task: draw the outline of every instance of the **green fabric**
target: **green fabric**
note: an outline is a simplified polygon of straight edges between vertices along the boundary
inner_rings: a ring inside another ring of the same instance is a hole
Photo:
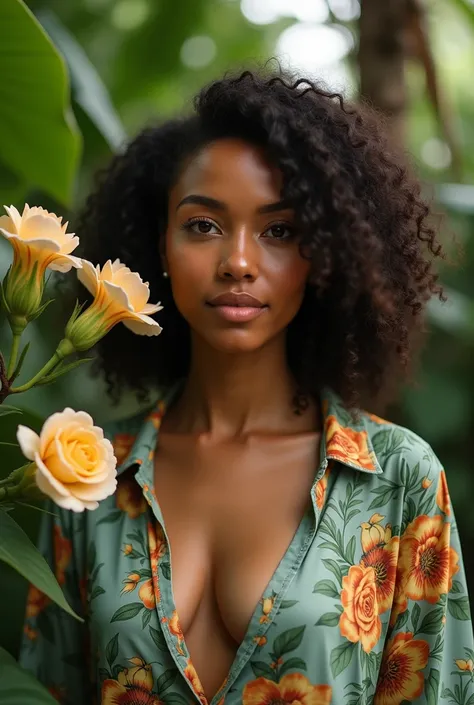
[[[429,445],[412,432],[362,411],[355,419],[328,389],[321,399],[325,422],[320,464],[315,473],[310,505],[291,543],[259,601],[229,673],[211,705],[326,705],[397,705],[403,703],[472,705],[474,701],[474,644],[460,545],[443,469]],[[143,705],[208,703],[190,660],[173,602],[170,561],[166,529],[153,488],[153,456],[161,419],[167,403],[165,398],[148,414],[114,424],[105,429],[120,461],[118,490],[95,511],[76,514],[53,507],[57,518],[45,515],[39,543],[73,607],[87,619],[83,626],[31,588],[29,597],[21,659],[64,704]]]

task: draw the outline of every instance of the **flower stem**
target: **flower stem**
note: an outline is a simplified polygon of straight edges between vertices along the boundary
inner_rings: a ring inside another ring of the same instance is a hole
[[[21,333],[14,333],[13,335],[11,352],[7,372],[7,377],[10,378],[15,370],[16,363],[18,355],[19,346],[21,337]]]
[[[34,377],[24,384],[18,387],[11,387],[9,394],[20,393],[28,390],[55,368],[54,367],[67,356],[75,352],[75,350],[71,343],[67,339],[63,339],[59,344],[53,356]]]
[[[52,357],[34,377],[24,384],[18,387],[14,387],[9,390],[11,394],[23,392],[28,390],[32,387],[47,374],[57,365],[60,359],[56,351]]]

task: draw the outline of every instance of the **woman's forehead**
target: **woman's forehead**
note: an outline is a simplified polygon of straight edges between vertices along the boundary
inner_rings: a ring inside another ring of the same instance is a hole
[[[228,138],[212,142],[202,147],[185,162],[173,189],[175,196],[180,198],[191,193],[198,193],[204,189],[211,189],[215,197],[220,193],[225,193],[229,195],[248,192],[265,201],[279,200],[282,183],[282,175],[279,169],[271,164],[265,154],[264,149],[241,140]]]

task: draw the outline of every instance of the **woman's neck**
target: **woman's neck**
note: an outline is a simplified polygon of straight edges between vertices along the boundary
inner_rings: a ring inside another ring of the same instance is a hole
[[[210,348],[203,340],[193,340],[191,368],[181,396],[171,410],[165,427],[174,432],[205,434],[214,438],[226,438],[255,433],[286,433],[316,430],[318,415],[314,404],[310,404],[302,418],[295,415],[293,401],[297,388],[295,381],[287,365],[285,340],[283,336],[256,351],[231,354]]]

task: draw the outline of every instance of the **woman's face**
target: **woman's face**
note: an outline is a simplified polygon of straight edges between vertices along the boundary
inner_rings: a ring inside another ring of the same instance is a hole
[[[168,227],[164,244],[163,265],[169,275],[175,303],[194,333],[215,349],[233,353],[255,351],[282,334],[299,309],[303,298],[310,265],[299,253],[293,212],[281,199],[282,174],[269,164],[259,148],[235,139],[223,139],[206,145],[186,163],[169,197]]]

